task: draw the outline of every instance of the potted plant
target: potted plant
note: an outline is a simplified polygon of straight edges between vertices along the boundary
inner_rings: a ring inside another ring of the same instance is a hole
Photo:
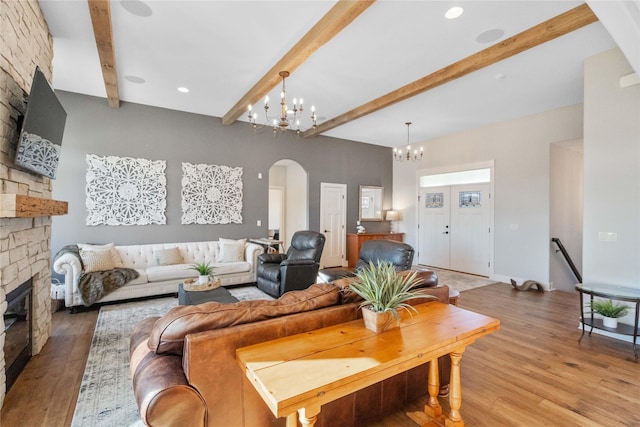
[[[603,326],[614,329],[617,328],[617,319],[624,316],[628,313],[629,309],[628,305],[614,303],[611,299],[607,300],[592,300],[590,303],[590,307],[593,312],[603,316]]]
[[[419,298],[436,298],[426,293],[424,289],[415,289],[420,284],[421,280],[415,271],[408,274],[398,274],[392,263],[378,260],[376,264],[370,262],[369,267],[360,269],[349,283],[349,288],[363,299],[360,305],[366,327],[375,332],[379,332],[399,326],[400,318],[398,309],[416,312],[417,310],[406,302],[412,299]]]
[[[211,267],[209,262],[204,263],[193,264],[190,268],[197,271],[199,273],[198,284],[206,284],[209,282],[210,274],[213,272],[214,268],[212,265]]]

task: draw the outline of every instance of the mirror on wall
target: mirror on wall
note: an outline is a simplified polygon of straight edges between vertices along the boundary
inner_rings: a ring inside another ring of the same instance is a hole
[[[360,186],[359,209],[359,221],[383,221],[383,211],[382,207],[383,197],[383,187],[367,186]]]

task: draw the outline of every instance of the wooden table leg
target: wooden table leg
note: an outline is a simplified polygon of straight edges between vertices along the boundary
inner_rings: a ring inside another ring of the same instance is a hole
[[[302,427],[313,427],[317,420],[317,416],[320,411],[320,406],[314,407],[302,408],[298,410],[299,418]]]
[[[424,409],[426,414],[435,419],[441,418],[442,413],[442,408],[439,403],[438,398],[439,386],[439,376],[438,359],[430,360],[428,375],[428,389],[429,397]]]
[[[451,365],[450,396],[449,395],[450,410],[449,414],[445,421],[445,426],[450,427],[464,427],[464,422],[460,413],[460,409],[462,401],[461,386],[460,364],[461,362],[462,354],[465,350],[465,346],[461,348],[457,349],[450,353]]]
[[[297,427],[297,412],[295,412],[286,417],[286,427]]]

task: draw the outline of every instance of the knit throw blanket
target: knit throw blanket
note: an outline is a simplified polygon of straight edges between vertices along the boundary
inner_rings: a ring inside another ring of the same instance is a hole
[[[85,306],[89,306],[99,299],[113,291],[123,286],[130,281],[139,277],[139,273],[136,270],[128,268],[116,268],[111,270],[85,273],[81,273],[78,286],[80,292]],[[66,245],[56,255],[56,259],[64,253],[71,253],[77,256],[81,260],[79,253],[79,249],[77,245]]]

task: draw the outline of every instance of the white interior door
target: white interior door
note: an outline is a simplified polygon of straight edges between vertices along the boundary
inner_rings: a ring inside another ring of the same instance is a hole
[[[440,268],[449,269],[450,261],[450,187],[437,187],[421,188],[419,202],[419,251],[418,262],[421,264]]]
[[[284,226],[285,222],[285,188],[278,186],[269,186],[268,221],[268,230],[278,230],[280,240],[285,235],[286,231]]]
[[[474,184],[462,186],[451,186],[450,269],[489,277],[490,219],[491,205],[489,184]]]
[[[325,244],[321,259],[321,268],[329,267],[342,266],[346,259],[346,229],[345,225],[346,219],[346,185],[342,184],[321,183],[321,195],[320,210],[321,208],[320,224],[321,232],[326,236]]]

